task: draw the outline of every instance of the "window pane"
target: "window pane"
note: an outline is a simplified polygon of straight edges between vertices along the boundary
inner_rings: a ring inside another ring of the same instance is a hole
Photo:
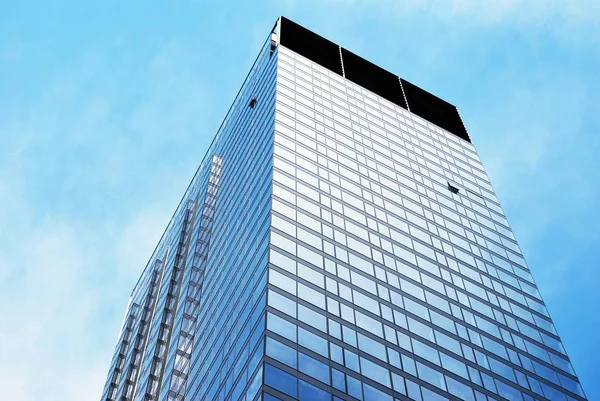
[[[300,379],[299,384],[299,399],[302,401],[328,401],[331,399],[331,395],[329,393],[322,390],[313,385],[310,384]]]
[[[328,366],[323,363],[316,360],[302,353],[299,353],[299,370],[304,373],[318,380],[328,384],[330,383],[329,376],[329,370]]]
[[[295,397],[297,396],[297,378],[291,375],[276,368],[269,364],[265,364],[265,383],[270,386],[290,396]]]
[[[268,356],[272,357],[289,366],[296,368],[297,364],[297,354],[296,350],[281,343],[267,336],[266,352]]]
[[[294,342],[297,342],[296,329],[296,325],[287,321],[273,314],[269,313],[267,320],[267,329],[284,337]]]

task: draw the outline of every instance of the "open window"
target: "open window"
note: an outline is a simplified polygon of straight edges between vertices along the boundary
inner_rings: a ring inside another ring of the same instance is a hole
[[[255,108],[256,104],[257,104],[257,100],[256,96],[253,96],[250,101],[249,103],[249,107],[251,108]]]
[[[449,182],[448,183],[448,187],[449,191],[453,193],[454,194],[458,194],[459,192],[459,188],[455,186]]]

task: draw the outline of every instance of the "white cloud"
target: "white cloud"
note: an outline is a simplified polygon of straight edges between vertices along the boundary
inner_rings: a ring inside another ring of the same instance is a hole
[[[395,19],[408,23],[414,23],[424,17],[423,23],[436,20],[448,29],[448,35],[455,35],[468,32],[476,32],[483,28],[495,29],[522,28],[530,31],[545,30],[561,40],[569,42],[580,41],[598,41],[600,37],[600,2],[593,0],[564,1],[560,0],[404,0],[311,0],[305,1],[287,0],[288,10],[295,11],[305,6],[307,1],[328,8],[324,15],[336,14],[343,21],[362,21],[368,19],[377,20],[381,23]],[[322,21],[324,26],[342,23],[327,17],[326,21]]]
[[[116,338],[116,331],[128,294],[168,219],[169,213],[151,211],[141,213],[129,223],[117,228],[112,233],[101,227],[88,227],[84,224],[49,218],[39,224],[23,225],[22,216],[13,217],[8,225],[1,225],[2,239],[15,234],[11,227],[23,226],[10,247],[0,245],[0,254],[5,255],[0,262],[0,270],[5,273],[0,285],[0,312],[3,322],[0,332],[0,375],[3,379],[4,396],[12,401],[46,400],[54,401],[98,399]]]
[[[136,65],[121,66],[121,71],[136,70],[142,83],[129,77],[127,89],[123,87],[123,73],[113,73],[109,54],[86,56],[61,70],[23,113],[5,116],[0,123],[0,256],[0,384],[3,389],[3,398],[12,401],[89,401],[99,399],[129,293],[158,241],[193,171],[193,165],[202,158],[192,152],[174,162],[167,150],[187,145],[192,139],[203,146],[196,131],[204,122],[197,109],[203,104],[201,87],[190,72],[190,63],[185,57],[186,51],[175,43],[169,43],[146,60],[138,60]],[[126,105],[119,103],[124,95],[134,99]],[[180,138],[182,143],[171,146],[174,138]],[[157,159],[158,152],[165,152],[163,158]]]
[[[593,0],[579,0],[566,2],[559,0],[504,0],[500,1],[484,0],[407,0],[403,1],[389,0],[319,0],[317,1],[341,4],[364,4],[372,7],[375,6],[397,11],[428,10],[445,17],[468,16],[478,18],[485,22],[498,22],[504,20],[519,21],[534,20],[541,21],[551,18],[557,18],[567,21],[600,20],[600,4]]]

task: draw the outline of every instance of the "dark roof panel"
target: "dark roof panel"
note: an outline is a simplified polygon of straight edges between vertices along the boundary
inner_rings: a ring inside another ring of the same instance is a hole
[[[386,99],[406,109],[467,141],[471,141],[456,107],[432,94],[351,52],[286,18],[281,16],[280,33],[280,44],[322,66],[336,73]]]
[[[353,82],[398,105],[406,109],[407,107],[400,84],[399,77],[357,55],[342,47],[342,55],[345,77]]]
[[[332,42],[297,24],[284,17],[281,17],[280,36],[280,43],[284,46],[336,73],[342,76],[342,68],[339,50],[339,46]]]
[[[401,78],[402,85],[410,111],[467,141],[471,142],[470,138],[468,134],[456,107],[432,94]]]

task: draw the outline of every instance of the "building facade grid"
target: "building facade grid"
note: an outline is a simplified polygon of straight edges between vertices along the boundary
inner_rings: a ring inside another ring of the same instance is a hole
[[[301,54],[320,39],[281,17],[264,45],[198,170],[131,295],[101,401],[200,400],[236,401],[281,400],[440,401],[445,400],[582,401],[586,398],[492,186],[467,132],[450,132],[409,110],[413,99],[399,85],[404,101],[395,105],[393,93],[376,94],[351,80],[364,80],[355,65],[349,80],[341,58],[344,53],[360,64],[362,59],[328,41],[325,47],[335,52],[314,54],[312,60]],[[301,41],[287,41],[297,52],[280,42],[285,32],[298,34]],[[341,66],[332,67],[339,52]],[[387,83],[396,76],[385,71]],[[384,71],[373,65],[364,71]]]
[[[283,373],[298,369],[298,392],[310,385],[329,384],[332,392],[348,390],[348,375],[363,382],[363,394],[355,388],[355,396],[367,397],[364,391],[417,398],[417,387],[424,399],[442,399],[445,392],[463,399],[485,399],[499,396],[510,399],[578,399],[583,393],[483,169],[471,144],[455,137],[282,46],[279,50],[274,172],[271,270],[269,274],[269,319],[279,322],[268,327],[267,356]],[[334,370],[344,373],[346,382],[333,387]],[[321,383],[315,383],[312,363],[320,368]],[[459,195],[447,190],[450,183],[461,189]],[[285,320],[296,328],[278,329],[286,325]],[[286,349],[290,356],[282,357]]]

